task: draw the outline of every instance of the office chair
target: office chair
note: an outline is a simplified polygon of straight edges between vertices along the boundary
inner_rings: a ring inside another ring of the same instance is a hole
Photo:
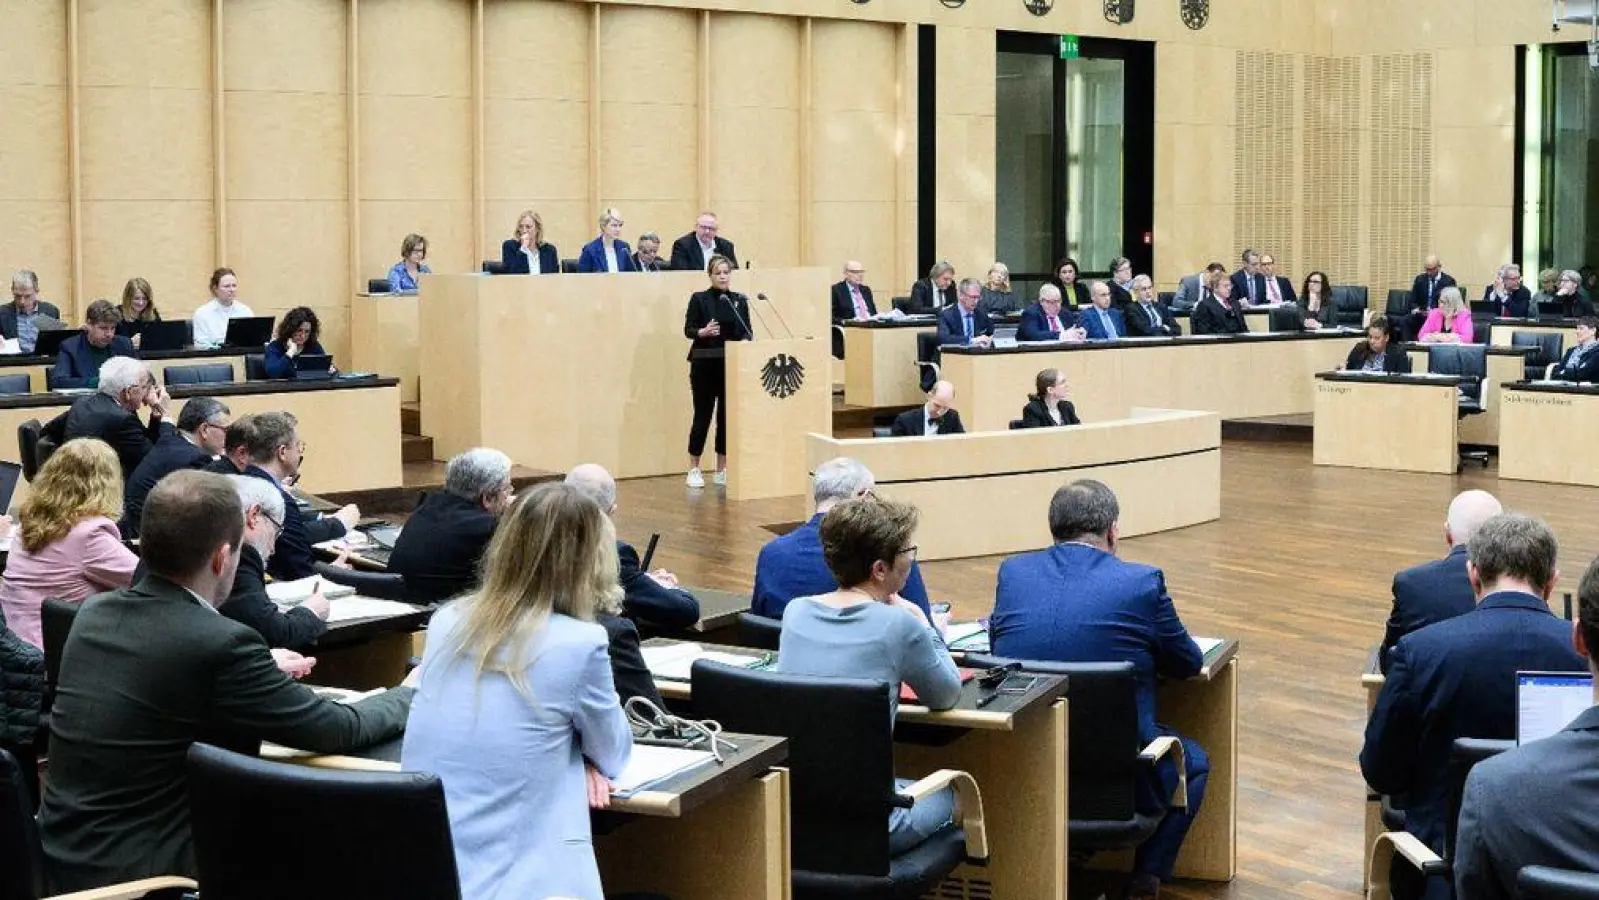
[[[1175,298],[1175,292],[1167,291],[1157,292],[1157,300],[1158,304],[1170,310],[1171,305]]]
[[[493,275],[501,275],[506,274],[506,269],[502,261],[496,260],[483,260],[481,266],[481,270],[484,274]]]
[[[1481,414],[1486,410],[1491,394],[1491,385],[1486,376],[1486,346],[1479,344],[1434,344],[1428,346],[1428,372],[1461,376],[1458,418]],[[1458,457],[1463,461],[1468,460],[1480,463],[1486,469],[1490,454],[1485,450],[1461,450]]]
[[[897,296],[892,298],[891,303],[893,309],[897,309],[903,312],[909,313],[912,311],[911,304],[912,297],[908,296]]]
[[[742,611],[738,617],[738,632],[741,645],[769,651],[777,651],[779,647],[782,624],[781,620]]]
[[[831,348],[833,358],[841,360],[845,359],[845,333],[841,325],[835,324],[831,326]]]
[[[20,459],[23,470],[23,477],[30,482],[36,477],[39,464],[37,457],[38,447],[42,434],[42,425],[38,419],[29,419],[18,425],[17,433]]]
[[[1304,313],[1296,306],[1284,306],[1268,311],[1268,330],[1272,332],[1298,332],[1304,330]]]
[[[388,279],[370,279],[368,282],[368,293],[373,294],[386,294],[392,292],[392,286]]]
[[[56,366],[50,365],[45,367],[44,372],[46,385],[48,390],[54,390],[54,379],[53,377]]]
[[[917,332],[917,358],[915,363],[920,373],[920,383],[924,392],[931,390],[940,377],[940,366],[941,356],[937,333],[936,331]]]
[[[403,576],[397,573],[379,572],[368,572],[352,569],[346,569],[319,562],[314,565],[316,574],[335,584],[354,588],[358,595],[393,601],[407,602],[407,595]]]
[[[46,685],[46,705],[44,711],[49,712],[58,685],[62,654],[80,605],[53,598],[46,598],[43,602],[41,612],[41,633]]]
[[[231,363],[216,363],[212,364],[181,366],[168,366],[163,373],[163,381],[166,386],[198,384],[231,383],[234,379],[234,370]]]
[[[1336,324],[1340,326],[1360,327],[1363,323],[1363,318],[1368,306],[1367,288],[1363,286],[1344,285],[1332,287],[1331,296],[1336,317]]]
[[[560,274],[574,274],[579,271],[577,259],[563,259],[559,261]]]
[[[1009,421],[1008,426],[1008,430],[1023,430],[1026,428],[1025,419],[1014,419]]]
[[[49,436],[41,433],[38,439],[34,454],[37,462],[37,466],[40,470],[46,465],[49,459],[58,448],[58,444]]]
[[[243,356],[246,381],[267,380],[267,375],[264,362],[264,354],[247,354]]]
[[[1534,333],[1517,331],[1511,335],[1511,343],[1513,347],[1530,346],[1539,348],[1539,353],[1526,357],[1524,372],[1526,378],[1532,380],[1544,378],[1549,366],[1559,364],[1563,351],[1563,336],[1559,333]]]
[[[1560,869],[1543,866],[1525,866],[1517,874],[1517,896],[1523,900],[1599,900],[1599,874]]]
[[[791,807],[791,852],[795,900],[830,898],[910,900],[931,892],[962,862],[986,860],[989,851],[977,783],[964,772],[941,769],[899,794],[894,785],[891,695],[899,686],[865,679],[795,676],[730,667],[702,660],[692,666],[692,694],[697,715],[717,721],[729,731],[782,736],[788,739]],[[886,824],[892,808],[909,808],[915,798],[948,786],[956,788],[956,821],[906,853],[891,858]]]
[[[1475,764],[1515,747],[1515,741],[1460,738],[1455,740],[1450,752],[1446,770],[1449,788],[1449,808],[1444,845],[1446,853],[1441,857],[1407,831],[1387,831],[1379,835],[1371,851],[1369,900],[1390,900],[1392,893],[1392,866],[1401,861],[1425,878],[1439,877],[1449,881],[1453,878],[1450,860],[1454,845],[1466,779]]]
[[[0,394],[27,394],[31,392],[31,377],[26,374],[13,374],[11,375],[0,375]]]
[[[423,897],[459,900],[460,892],[451,831],[441,779],[430,773],[341,771],[260,760],[197,742],[188,751],[189,790],[196,861],[206,900],[277,900],[288,897],[315,900],[356,897]]]

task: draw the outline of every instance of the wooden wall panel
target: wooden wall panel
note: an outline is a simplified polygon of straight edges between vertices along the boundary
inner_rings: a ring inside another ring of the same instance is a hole
[[[1373,297],[1386,297],[1387,290],[1409,286],[1431,246],[1433,157],[1432,112],[1433,59],[1431,53],[1403,53],[1373,56],[1371,77],[1370,162],[1371,219],[1367,235],[1368,257],[1366,280]],[[1493,180],[1493,172],[1482,172],[1484,182]]]
[[[896,150],[900,136],[894,87],[898,81],[895,27],[884,24],[819,21],[812,23],[813,57],[811,69],[811,156],[812,212],[810,242],[813,264],[839,268],[848,258],[861,261],[888,297],[903,292],[912,272],[895,272],[894,222],[895,178],[900,159]]]
[[[1162,290],[1173,290],[1182,276],[1199,271],[1210,262],[1235,258],[1233,235],[1235,189],[1234,176],[1237,110],[1230,91],[1217,90],[1215,85],[1233,79],[1237,52],[1201,44],[1172,42],[1156,44],[1156,112],[1154,277]]]
[[[1242,250],[1249,247],[1275,256],[1277,273],[1293,279],[1298,272],[1294,222],[1299,186],[1295,161],[1300,143],[1299,123],[1294,116],[1297,76],[1297,58],[1286,53],[1242,52],[1237,55],[1234,91],[1236,138],[1233,174],[1235,182],[1234,237],[1238,247],[1222,261],[1235,268]]]
[[[70,304],[72,239],[70,229],[67,104],[67,40],[65,4],[33,2],[0,6],[0,52],[0,117],[8,136],[0,142],[0,300],[9,298],[9,277],[15,269],[31,269],[40,277],[42,294],[54,302]]]
[[[938,183],[937,240],[938,254],[953,264],[959,276],[983,277],[994,259],[995,209],[996,46],[994,33],[984,28],[941,28],[937,37],[940,61],[937,71],[938,113],[936,127],[938,146],[936,165]]]
[[[1359,58],[1310,56],[1304,59],[1303,148],[1300,183],[1303,197],[1300,211],[1302,230],[1302,265],[1296,279],[1296,291],[1310,271],[1323,271],[1333,284],[1360,283],[1363,254],[1360,238],[1360,149],[1365,121],[1362,117],[1361,64]]]

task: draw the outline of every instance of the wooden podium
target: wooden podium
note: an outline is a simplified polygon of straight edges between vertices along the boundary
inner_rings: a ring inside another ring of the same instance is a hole
[[[808,481],[807,434],[831,435],[831,347],[825,338],[799,337],[727,342],[725,355],[729,470],[726,496],[733,500],[749,500],[805,494]]]

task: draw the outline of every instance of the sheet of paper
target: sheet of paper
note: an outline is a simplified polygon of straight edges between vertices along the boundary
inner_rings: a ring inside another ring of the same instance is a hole
[[[268,596],[278,605],[296,605],[309,597],[318,582],[324,597],[331,599],[355,594],[354,587],[335,584],[320,576],[309,576],[305,578],[289,581],[274,581],[266,586]]]
[[[707,651],[698,643],[685,643],[661,647],[642,647],[646,664],[654,677],[678,681],[690,681],[693,662],[703,659],[740,667],[752,667],[761,661],[761,657],[712,651]]]
[[[1226,640],[1219,638],[1215,638],[1191,636],[1201,651],[1202,655],[1208,656],[1211,652],[1224,644]]]
[[[715,756],[707,751],[643,744],[635,744],[628,764],[613,784],[613,794],[627,795],[684,771],[714,762]]]
[[[417,608],[407,604],[391,601],[359,596],[346,596],[332,600],[328,622],[332,623],[362,618],[404,615],[416,612]]]

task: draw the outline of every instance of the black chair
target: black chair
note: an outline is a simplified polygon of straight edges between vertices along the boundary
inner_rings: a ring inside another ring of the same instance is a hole
[[[219,383],[231,383],[234,379],[234,370],[231,363],[215,363],[211,364],[180,366],[168,366],[163,373],[163,379],[166,386]]]
[[[1428,369],[1430,373],[1461,376],[1458,418],[1482,414],[1487,407],[1492,385],[1487,379],[1486,358],[1486,346],[1479,344],[1433,344],[1428,347]],[[1486,467],[1490,458],[1486,450],[1461,450],[1459,459],[1475,461]]]
[[[1297,306],[1283,306],[1268,311],[1268,329],[1272,332],[1298,332],[1304,330],[1304,314]]]
[[[1599,874],[1560,869],[1543,866],[1528,866],[1519,870],[1517,878],[1517,896],[1523,900],[1599,900]]]
[[[574,274],[578,272],[578,259],[561,259],[559,265],[561,274]]]
[[[268,380],[264,360],[264,354],[247,354],[243,356],[246,381],[263,380]]]
[[[1344,285],[1332,287],[1331,297],[1337,325],[1341,326],[1362,327],[1364,314],[1368,307],[1368,292],[1365,286]]]
[[[49,435],[40,434],[34,453],[38,469],[42,469],[59,446]]]
[[[353,897],[395,897],[460,898],[458,874],[442,783],[433,773],[340,771],[266,761],[197,743],[188,752],[189,791],[196,863],[206,900],[278,900],[289,897],[317,900]],[[261,855],[264,847],[272,847],[268,860]]]
[[[1453,876],[1449,858],[1453,850],[1466,779],[1474,765],[1515,747],[1515,741],[1462,738],[1454,740],[1445,769],[1449,792],[1449,807],[1445,838],[1445,855],[1441,857],[1407,831],[1386,831],[1379,835],[1372,847],[1370,862],[1370,887],[1367,900],[1390,900],[1392,893],[1392,866],[1401,859],[1423,877],[1435,877],[1451,881]]]
[[[52,598],[47,598],[43,601],[41,613],[41,628],[46,680],[46,712],[48,712],[58,685],[62,654],[80,605]]]
[[[1388,320],[1390,340],[1414,341],[1419,330],[1419,324],[1410,325],[1410,314],[1412,309],[1411,292],[1407,289],[1389,289],[1384,314]]]
[[[892,308],[908,313],[912,312],[911,302],[912,298],[909,296],[897,296],[892,298],[891,304]]]
[[[494,260],[482,260],[481,270],[484,274],[495,275],[501,275],[508,273],[502,261]]]
[[[46,388],[50,390],[54,390],[54,382],[53,375],[56,367],[53,364],[44,368]]]
[[[1524,374],[1528,380],[1545,378],[1549,365],[1559,364],[1563,351],[1563,336],[1557,332],[1535,333],[1518,331],[1511,334],[1511,343],[1513,347],[1529,346],[1539,348],[1539,352],[1528,356],[1525,361]]]
[[[0,394],[27,394],[31,392],[31,377],[26,374],[13,374],[11,375],[0,375]]]
[[[373,294],[386,294],[392,292],[392,286],[388,279],[370,279],[368,282],[368,293]]]
[[[738,632],[741,645],[776,652],[779,648],[782,623],[780,619],[775,619],[743,611],[738,618]]]
[[[939,379],[941,354],[936,330],[931,332],[922,331],[917,334],[917,357],[915,364],[920,372],[920,383],[923,391],[930,391]]]
[[[945,769],[924,778],[902,794],[895,792],[890,699],[897,687],[873,680],[792,676],[730,667],[699,660],[692,668],[692,694],[697,715],[714,720],[730,731],[781,736],[788,739],[791,806],[791,852],[795,900],[826,898],[916,898],[933,891],[960,863],[987,860],[987,841],[976,783],[965,773]],[[889,857],[887,824],[892,807],[909,808],[913,798],[953,785],[956,790],[956,821],[902,856]]]
[[[379,572],[366,572],[358,570],[336,567],[326,563],[316,563],[314,567],[316,573],[334,584],[351,587],[359,594],[363,596],[395,601],[406,602],[407,598],[403,576],[397,573]]]
[[[1175,298],[1175,292],[1165,291],[1157,293],[1157,300],[1159,304],[1169,309]]]
[[[1026,428],[1025,419],[1014,419],[1009,421],[1008,426],[1009,430],[1023,430]]]
[[[39,443],[42,435],[42,425],[38,419],[30,419],[19,424],[17,432],[20,460],[24,478],[31,482],[37,474],[39,463],[37,456]]]

